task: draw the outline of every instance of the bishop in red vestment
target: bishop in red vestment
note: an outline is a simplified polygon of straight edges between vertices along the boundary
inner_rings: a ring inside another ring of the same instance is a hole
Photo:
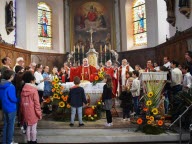
[[[85,58],[84,57],[82,66],[78,66],[80,67],[70,69],[70,81],[73,81],[73,79],[76,75],[77,76],[82,80],[84,80],[93,81],[94,79],[94,75],[97,74],[97,69],[94,67],[88,64],[88,60],[89,59]]]

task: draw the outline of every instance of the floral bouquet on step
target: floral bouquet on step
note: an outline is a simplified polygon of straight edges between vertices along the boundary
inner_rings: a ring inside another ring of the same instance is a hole
[[[104,80],[105,72],[103,66],[94,77],[93,84],[94,85],[95,85],[100,82]]]
[[[53,113],[55,119],[58,120],[65,120],[68,116],[69,118],[69,116],[65,114],[70,113],[70,109],[71,107],[69,103],[67,102],[68,98],[68,92],[64,92],[64,87],[60,84],[59,80],[60,79],[56,77],[52,82],[52,97],[51,97]]]
[[[143,88],[144,86],[144,98],[143,96],[144,102],[143,108],[141,114],[141,115],[137,120],[137,124],[140,125],[138,130],[140,130],[145,133],[150,134],[159,134],[164,132],[163,128],[162,127],[164,124],[165,117],[164,116],[164,99],[162,95],[162,91],[166,82],[160,80],[158,81],[154,80],[150,80],[145,82],[144,83]]]

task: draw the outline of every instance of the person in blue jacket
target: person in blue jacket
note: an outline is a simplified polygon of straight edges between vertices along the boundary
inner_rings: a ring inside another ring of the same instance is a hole
[[[15,87],[11,82],[14,78],[14,71],[7,69],[9,70],[5,70],[2,76],[2,78],[0,84],[0,99],[2,103],[3,117],[4,124],[3,127],[3,136],[2,143],[4,144],[8,144],[13,143],[13,141],[14,127],[15,119],[17,111],[17,104],[18,100],[16,96],[16,92]]]

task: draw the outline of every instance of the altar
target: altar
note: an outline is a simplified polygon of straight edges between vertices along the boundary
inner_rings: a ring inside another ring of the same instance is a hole
[[[105,83],[98,83],[95,85],[94,86],[91,82],[88,82],[84,83],[80,83],[80,86],[83,87],[83,88],[85,92],[87,100],[88,99],[90,99],[90,105],[95,105],[98,99],[99,100],[101,98],[103,91],[103,85],[104,87]],[[74,86],[74,83],[72,82],[68,82],[60,84],[65,88],[64,91],[69,91],[70,88]]]

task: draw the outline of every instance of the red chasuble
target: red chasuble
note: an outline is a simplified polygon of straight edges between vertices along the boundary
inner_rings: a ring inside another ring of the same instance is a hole
[[[70,81],[73,81],[73,79],[76,75],[77,76],[82,80],[85,80],[92,81],[93,75],[97,73],[97,72],[96,68],[90,65],[86,67],[84,66],[80,66],[76,68],[71,69],[70,74]]]

